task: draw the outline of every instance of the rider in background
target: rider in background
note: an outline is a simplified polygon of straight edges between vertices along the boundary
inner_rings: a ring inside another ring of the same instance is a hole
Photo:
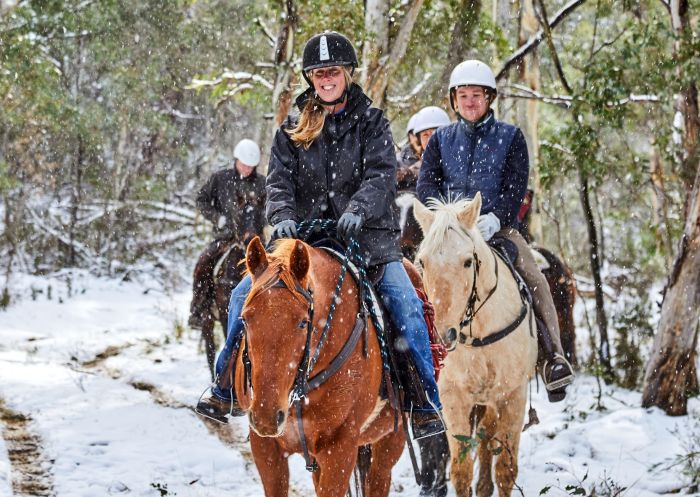
[[[412,405],[414,439],[441,433],[444,429],[438,412],[441,406],[434,374],[427,327],[423,314],[423,306],[401,262],[398,219],[394,201],[396,190],[396,159],[389,125],[381,110],[370,107],[371,101],[351,78],[358,61],[354,49],[347,37],[335,32],[326,32],[313,37],[306,43],[303,54],[303,76],[310,87],[295,100],[300,114],[289,117],[276,133],[272,147],[266,186],[268,197],[266,207],[267,218],[274,227],[273,238],[293,238],[297,236],[297,222],[323,218],[337,221],[337,233],[343,240],[357,239],[368,266],[384,265],[384,274],[376,287],[405,346],[412,356],[428,400],[424,405]],[[243,328],[240,317],[245,298],[251,287],[251,277],[246,277],[232,292],[227,342],[217,361],[218,382],[200,401],[196,410],[203,415],[226,422],[225,413],[241,413],[232,388],[233,370]]]
[[[457,122],[438,130],[429,141],[423,155],[417,188],[419,199],[425,204],[430,198],[454,200],[458,198],[473,198],[480,190],[482,197],[482,209],[476,225],[486,241],[494,237],[506,239],[514,243],[518,250],[516,268],[531,290],[535,313],[544,325],[545,330],[538,326],[538,340],[544,355],[542,374],[550,401],[561,401],[565,396],[565,389],[573,380],[573,370],[564,357],[555,307],[546,281],[535,262],[523,237],[519,234],[517,216],[526,191],[529,172],[529,160],[526,142],[522,131],[515,126],[496,120],[491,106],[497,95],[496,79],[492,71],[485,63],[475,60],[468,60],[457,65],[451,73],[449,88],[450,104],[459,117]]]
[[[196,201],[197,207],[204,217],[213,224],[214,239],[201,254],[194,270],[193,281],[193,299],[191,303],[188,325],[194,329],[200,329],[211,306],[214,290],[214,278],[213,271],[219,259],[234,242],[246,243],[255,235],[261,235],[265,224],[264,214],[265,194],[264,184],[266,179],[255,171],[260,161],[260,150],[257,144],[249,139],[242,139],[234,149],[234,167],[222,170],[213,174],[199,192]]]
[[[422,156],[429,139],[438,127],[450,125],[450,120],[449,115],[441,108],[434,106],[429,106],[423,108],[414,115],[409,122],[412,127],[413,134],[416,138],[418,145],[416,151],[416,160],[408,166],[399,169],[397,175],[398,191],[411,191],[415,192]]]
[[[406,131],[407,139],[406,143],[399,151],[396,156],[398,167],[398,172],[415,164],[420,158],[422,152],[418,138],[414,133],[413,126],[416,114],[413,114],[408,121]]]

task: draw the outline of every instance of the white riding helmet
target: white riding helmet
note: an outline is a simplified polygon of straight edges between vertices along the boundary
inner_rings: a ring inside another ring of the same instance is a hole
[[[441,108],[434,106],[429,106],[424,108],[414,115],[413,131],[416,135],[425,130],[445,126],[450,124],[450,119],[447,113]]]
[[[494,73],[488,65],[478,60],[468,60],[460,63],[454,68],[450,76],[449,87],[450,92],[454,89],[461,86],[481,86],[489,88],[495,92],[497,91],[496,80]]]
[[[255,167],[259,164],[261,156],[260,148],[258,146],[253,140],[247,139],[243,139],[238,142],[234,150],[233,157],[239,160],[244,164],[251,167]]]
[[[414,133],[414,126],[417,113],[411,116],[408,121],[406,130],[406,134]]]

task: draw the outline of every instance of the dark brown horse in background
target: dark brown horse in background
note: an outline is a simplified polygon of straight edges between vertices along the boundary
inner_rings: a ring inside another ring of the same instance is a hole
[[[205,313],[202,324],[202,339],[204,343],[207,361],[212,380],[215,381],[215,363],[217,348],[214,332],[216,320],[220,323],[225,340],[227,331],[228,319],[228,308],[231,293],[233,289],[241,280],[245,269],[240,263],[245,257],[245,247],[241,242],[231,241],[225,252],[219,259],[213,271],[214,283],[214,294],[209,312]]]
[[[236,393],[242,407],[249,415],[251,449],[267,497],[287,497],[289,481],[288,455],[303,452],[308,468],[315,469],[312,477],[318,497],[343,497],[347,494],[351,476],[357,464],[361,478],[360,489],[367,497],[386,497],[389,493],[392,468],[400,457],[405,444],[400,416],[398,430],[394,430],[395,414],[389,402],[380,398],[383,370],[379,340],[371,319],[365,324],[361,314],[358,286],[352,277],[345,278],[337,296],[336,290],[342,270],[341,264],[324,250],[312,247],[301,241],[285,239],[278,242],[274,251],[268,254],[257,236],[247,247],[246,264],[252,279],[252,287],[242,310],[246,333],[238,357],[235,378]],[[337,303],[332,319],[328,316],[333,301]],[[367,444],[372,455],[366,456]]]

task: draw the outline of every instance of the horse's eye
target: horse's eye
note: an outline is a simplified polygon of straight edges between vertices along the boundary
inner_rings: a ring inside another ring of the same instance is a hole
[[[299,323],[298,328],[302,329],[306,327],[308,322],[308,320],[306,319],[304,319]]]
[[[467,268],[471,267],[472,263],[472,259],[466,259],[464,263],[464,267]]]
[[[418,265],[422,267],[423,265],[423,263],[422,258],[418,260]]]

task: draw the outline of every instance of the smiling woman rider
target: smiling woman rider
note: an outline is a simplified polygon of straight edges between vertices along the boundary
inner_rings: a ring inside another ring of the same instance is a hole
[[[376,287],[405,348],[411,354],[425,392],[425,402],[412,398],[414,439],[441,433],[444,428],[438,412],[441,408],[432,362],[427,326],[423,314],[423,306],[403,266],[399,242],[400,232],[394,199],[396,194],[396,161],[389,125],[381,110],[371,107],[371,101],[351,78],[358,61],[354,49],[347,37],[335,32],[325,32],[312,37],[305,46],[303,54],[303,77],[310,86],[295,101],[301,114],[288,117],[276,133],[271,151],[266,187],[267,196],[266,215],[273,228],[273,238],[293,238],[297,236],[297,223],[304,220],[325,219],[337,221],[337,235],[346,240],[357,239],[367,266],[384,266],[383,275]],[[232,291],[227,342],[217,361],[217,382],[201,400],[195,409],[201,414],[226,423],[226,415],[240,413],[232,388],[233,369],[243,327],[240,318],[242,306],[252,284],[248,276]]]

